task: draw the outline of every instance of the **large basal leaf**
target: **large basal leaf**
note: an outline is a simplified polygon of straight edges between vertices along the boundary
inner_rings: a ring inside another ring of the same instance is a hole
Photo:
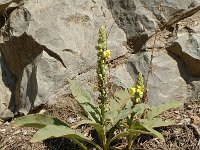
[[[87,120],[83,120],[79,122],[73,127],[76,128],[81,125],[87,124],[94,128],[95,129],[97,133],[99,138],[102,140],[104,140],[105,136],[106,137],[104,129],[102,125],[93,121]]]
[[[70,84],[70,88],[74,97],[81,96],[85,97],[87,100],[87,102],[89,102],[93,103],[93,100],[90,94],[78,84],[75,80],[69,80],[71,79],[68,80]],[[85,102],[85,100],[81,101],[80,99],[78,102],[83,103]]]
[[[82,108],[83,109],[86,116],[93,121],[98,122],[99,122],[100,118],[100,114],[99,116],[100,113],[97,107],[95,107],[95,106],[86,100],[88,99],[82,96],[78,96],[76,97],[75,98],[79,103]],[[78,101],[82,101],[82,103],[81,103]]]
[[[108,110],[107,114],[107,118],[110,120],[112,120],[118,116],[118,115],[126,106],[131,97],[127,89],[123,90],[125,89],[121,90],[120,90],[116,92],[115,92],[114,96],[109,99],[108,101],[110,102],[110,110]]]
[[[130,127],[130,129],[135,130],[146,131],[144,132],[148,131],[141,123],[138,119],[137,121],[134,121]]]
[[[174,102],[169,102],[164,104],[158,105],[160,106],[155,106],[151,107],[151,110],[147,113],[147,117],[145,118],[150,119],[151,119],[157,116],[163,112],[173,108],[177,108],[181,106],[182,105],[180,101],[172,101]]]
[[[142,125],[150,132],[147,134],[152,135],[155,137],[158,137],[160,139],[164,142],[165,142],[165,140],[162,134],[155,130],[151,127],[145,124]]]
[[[131,130],[128,132],[133,132],[134,134],[135,130],[136,132],[137,130],[139,134],[143,134],[152,135],[152,136],[160,138],[162,141],[165,141],[163,135],[155,130],[154,131],[153,127],[146,123],[145,125],[143,122],[135,121],[137,122],[134,122],[131,126]],[[139,131],[140,131],[142,132],[139,133]]]
[[[74,97],[82,108],[89,119],[94,120],[97,122],[99,122],[100,119],[99,114],[100,114],[98,108],[95,106],[94,101],[89,93],[78,84],[77,82],[73,80],[69,80],[70,86],[70,88]]]
[[[139,120],[143,123],[141,124],[145,124],[153,128],[160,127],[168,126],[173,124],[175,122],[171,120],[163,121],[162,118],[154,118],[152,119],[143,119]]]
[[[67,124],[56,118],[51,117],[51,116],[39,114],[32,114],[30,115],[29,115],[21,117],[15,119],[13,124],[16,126],[31,127],[38,128],[42,128],[48,125],[58,125],[67,126]]]
[[[140,118],[140,117],[144,112],[146,109],[150,109],[150,106],[149,105],[144,103],[139,103],[141,104],[136,104],[134,108],[134,117]]]
[[[120,138],[124,137],[130,134],[128,131],[124,131],[116,135],[111,139],[107,141],[106,146],[107,150],[109,148],[111,143],[116,140]]]
[[[47,126],[38,130],[33,136],[31,140],[31,142],[39,142],[48,139],[53,138],[57,138],[62,137],[70,139],[76,142],[80,146],[84,149],[85,149],[85,147],[81,141],[85,141],[95,146],[97,149],[102,150],[102,148],[98,145],[92,141],[92,139],[85,136],[81,133],[77,132],[72,129],[68,128],[70,127],[63,126],[47,125]]]
[[[76,139],[86,141],[91,140],[91,138],[86,137],[81,133],[75,131],[69,128],[70,127],[63,126],[47,125],[47,126],[38,130],[33,136],[31,140],[31,142],[39,142],[50,138],[54,138],[65,137],[71,139]]]
[[[134,108],[131,108],[131,105],[126,107],[126,109],[121,110],[118,115],[111,116],[113,115],[111,113],[109,117],[110,121],[111,119],[111,124],[108,125],[106,129],[107,129],[108,132],[116,123],[117,123],[121,120],[127,117],[133,113],[134,113],[136,117],[137,116],[141,115],[144,111],[144,110],[149,108],[150,106],[146,104],[142,103],[138,104],[136,104]]]
[[[115,100],[120,104],[117,106],[116,107],[118,108],[118,112],[119,112],[125,108],[127,104],[127,102],[131,99],[131,95],[129,93],[128,89],[121,89],[123,90],[116,91],[114,95]]]
[[[122,138],[128,136],[128,135],[137,136],[141,134],[146,134],[150,135],[148,134],[153,135],[151,133],[147,131],[137,130],[131,129],[126,130],[128,131],[124,131],[114,136],[112,139],[108,140],[107,144],[106,145],[107,149],[109,147],[112,142],[120,138]]]

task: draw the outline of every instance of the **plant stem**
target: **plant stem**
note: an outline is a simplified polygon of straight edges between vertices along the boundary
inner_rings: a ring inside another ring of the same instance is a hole
[[[133,135],[129,135],[128,138],[128,144],[127,149],[130,150],[132,146],[133,142]]]
[[[108,149],[105,147],[107,141],[106,134],[106,116],[108,101],[108,92],[107,85],[106,68],[106,60],[109,58],[104,56],[107,50],[106,47],[106,32],[104,26],[100,27],[99,32],[98,46],[97,47],[98,52],[97,57],[98,55],[98,59],[97,64],[98,62],[97,69],[97,76],[98,84],[99,98],[98,96],[99,101],[100,115],[100,123],[103,127],[104,131],[103,131],[105,136],[102,140],[101,143],[104,150]]]

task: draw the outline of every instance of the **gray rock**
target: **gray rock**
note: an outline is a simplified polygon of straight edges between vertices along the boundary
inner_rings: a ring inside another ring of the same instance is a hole
[[[1,119],[4,120],[8,120],[14,118],[14,114],[11,110],[7,109],[1,114]]]
[[[187,99],[188,91],[187,84],[181,76],[178,66],[177,62],[167,54],[163,52],[156,53],[154,54],[154,58],[152,64],[152,70],[149,75],[148,74],[150,62],[151,53],[147,52],[142,53],[138,54],[132,56],[129,60],[127,66],[128,70],[136,82],[136,78],[139,72],[140,72],[144,75],[144,79],[146,86],[148,90],[148,102],[153,105],[157,105],[164,102],[174,100],[185,100]],[[148,83],[146,83],[147,79],[148,78]]]
[[[0,116],[4,116],[4,118],[8,118],[5,116],[12,116],[14,111],[14,95],[13,93],[15,85],[15,81],[13,77],[10,73],[4,61],[4,60],[3,56],[0,56],[0,66],[1,64],[0,71],[0,75],[1,73],[0,80]],[[8,109],[10,110],[7,110]]]
[[[105,24],[109,34],[107,41],[108,47],[111,51],[111,62],[115,63],[130,55],[128,66],[125,62],[121,62],[110,70],[113,83],[116,88],[121,87],[129,87],[135,79],[140,70],[146,78],[149,65],[149,53],[135,54],[131,54],[141,51],[146,51],[146,42],[152,40],[152,36],[159,24],[169,21],[170,17],[176,13],[188,8],[198,5],[198,0],[185,0],[181,1],[175,0],[165,0],[161,3],[157,1],[151,0],[147,1],[143,0],[95,0],[91,1],[85,0],[61,0],[57,1],[53,0],[40,1],[36,0],[28,0],[24,1],[18,0],[1,0],[0,5],[1,24],[0,47],[2,54],[5,59],[5,65],[1,64],[2,68],[2,80],[0,77],[0,116],[2,116],[2,112],[8,109],[12,112],[18,111],[26,114],[36,107],[42,104],[54,102],[61,97],[70,93],[69,87],[67,79],[76,79],[86,87],[91,92],[91,85],[95,85],[95,76],[96,58],[97,33],[100,25]],[[149,77],[149,83],[148,83],[150,103],[156,104],[176,98],[185,100],[187,97],[187,85],[182,76],[175,60],[167,54],[162,52],[157,54],[153,62],[155,68],[154,75]],[[186,59],[182,58],[192,74],[198,75],[198,61],[196,64],[197,68],[190,69],[195,62],[197,57],[199,60],[198,43],[199,31],[192,29],[196,32],[191,35],[187,33],[187,37],[178,36],[178,38],[174,43],[181,45],[182,53],[189,55]],[[164,50],[167,41],[166,39],[164,45],[161,40],[155,44],[158,50],[161,46]],[[6,21],[3,15],[3,11],[9,15]],[[188,42],[188,47],[181,42],[182,39]],[[148,49],[152,48],[151,44],[147,43]],[[186,52],[186,48],[190,50]]]
[[[199,83],[200,79],[200,78],[193,78],[195,79],[190,79],[192,80],[191,83],[191,88],[192,86],[191,91],[192,91],[191,94],[191,99],[194,100],[200,100],[200,81]]]
[[[194,28],[188,29],[188,32],[181,32],[177,34],[177,38],[174,42],[167,50],[181,57],[182,61],[185,62],[190,73],[198,77],[200,77],[200,26]]]
[[[48,99],[60,89],[65,83],[61,83],[68,78],[73,78],[92,68],[96,65],[96,52],[95,47],[97,43],[97,34],[99,26],[103,24],[105,19],[108,22],[107,27],[108,31],[112,26],[112,29],[108,38],[108,47],[112,53],[112,59],[116,59],[126,54],[128,49],[123,45],[126,40],[126,37],[123,31],[115,24],[111,14],[107,9],[104,1],[95,2],[81,1],[75,0],[68,1],[62,0],[56,3],[54,0],[42,1],[33,0],[31,1],[25,1],[24,6],[19,9],[15,9],[10,15],[9,20],[3,28],[3,40],[0,47],[5,58],[8,68],[15,77],[16,79],[15,100],[16,110],[26,114],[33,108],[42,104],[46,103]],[[103,6],[103,11],[106,11],[106,19],[103,17],[101,6]],[[65,91],[63,91],[62,96]]]
[[[185,10],[183,9],[188,9],[192,2],[195,2],[192,0],[181,0],[183,1],[175,0],[166,0],[162,1],[148,0],[107,0],[107,4],[112,13],[113,17],[115,18],[116,22],[120,28],[122,28],[126,34],[128,46],[132,49],[131,51],[136,53],[142,49],[143,48],[145,48],[145,44],[150,36],[153,34],[158,27],[158,24],[162,24],[169,21],[172,16],[173,15],[178,12]]]

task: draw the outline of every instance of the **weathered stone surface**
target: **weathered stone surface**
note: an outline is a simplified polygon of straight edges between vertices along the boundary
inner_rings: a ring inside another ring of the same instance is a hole
[[[200,100],[200,84],[199,80],[200,80],[199,78],[193,78],[191,82],[191,88],[192,86],[191,91],[191,99],[194,100]]]
[[[145,0],[95,0],[91,1],[85,0],[28,0],[24,1],[18,0],[1,0],[0,5],[1,34],[0,39],[0,47],[5,64],[0,63],[6,75],[0,79],[0,92],[2,93],[0,101],[0,116],[13,116],[9,112],[22,112],[26,114],[32,109],[45,103],[55,101],[60,97],[66,94],[70,93],[67,78],[76,79],[91,91],[91,85],[94,85],[95,81],[96,52],[95,47],[97,43],[97,34],[99,26],[105,23],[109,34],[107,43],[112,55],[111,59],[114,67],[110,70],[113,84],[116,88],[121,87],[127,87],[133,84],[138,71],[142,72],[146,78],[150,59],[150,55],[148,52],[140,54],[131,54],[143,51],[153,50],[153,35],[158,27],[168,21],[176,13],[197,6],[200,0],[164,0],[160,2],[152,0],[147,1]],[[149,87],[149,99],[150,103],[154,104],[178,98],[184,101],[187,97],[187,88],[190,76],[182,77],[182,68],[177,64],[177,60],[167,54],[168,53],[158,52],[153,60],[155,71],[153,69],[153,76],[149,76],[148,89]],[[173,30],[156,41],[155,51],[166,50],[166,45],[172,49],[171,43],[179,43],[181,54],[173,52],[181,57],[181,61],[185,62],[188,68],[188,74],[199,75],[198,68],[200,62],[195,62],[199,58],[199,31],[193,27],[194,33],[185,32],[179,33],[177,40]],[[128,57],[130,57],[127,65],[124,60]],[[1,14],[7,12],[7,18]],[[181,43],[184,39],[188,44]],[[187,58],[181,56],[187,54]],[[191,67],[195,63],[197,67]],[[8,114],[1,114],[5,111]],[[195,20],[198,22],[199,18]],[[10,83],[8,87],[7,83]]]
[[[156,53],[154,54],[154,58],[152,64],[152,70],[149,75],[149,77],[148,75],[150,62],[151,53],[147,52],[143,52],[145,53],[137,54],[133,55],[129,60],[127,65],[128,71],[131,75],[132,74],[134,78],[140,71],[144,76],[144,80],[146,81],[148,77],[148,82],[147,84],[148,92],[149,103],[156,105],[171,100],[183,100],[187,99],[188,92],[187,85],[187,84],[181,76],[179,70],[177,62],[166,53],[162,52]]]
[[[168,49],[170,52],[174,53],[180,57],[185,63],[190,73],[198,77],[200,77],[200,26],[198,26],[194,28],[188,28],[187,31],[183,32],[183,31],[177,33],[177,38],[173,43]]]
[[[183,1],[175,0],[163,0],[165,1],[145,0],[107,0],[107,4],[112,13],[113,17],[115,18],[116,22],[120,28],[122,28],[126,34],[127,38],[127,42],[128,46],[132,49],[132,51],[136,53],[136,52],[141,51],[142,48],[145,48],[145,44],[151,35],[154,34],[155,30],[158,28],[158,24],[163,24],[169,21],[172,16],[176,13],[188,8],[194,1],[192,0],[181,0]]]
[[[6,62],[8,68],[15,77],[16,81],[15,98],[16,110],[27,114],[29,110],[47,101],[49,96],[55,93],[62,84],[63,78],[72,78],[94,67],[96,63],[96,52],[95,47],[97,39],[97,34],[99,26],[102,25],[105,19],[101,12],[106,10],[106,18],[108,22],[107,28],[112,28],[108,41],[109,49],[113,52],[112,59],[115,59],[124,55],[127,53],[127,48],[123,45],[126,40],[125,33],[116,25],[110,13],[106,8],[106,4],[104,1],[94,2],[90,2],[86,0],[82,1],[67,1],[63,0],[54,2],[54,0],[42,1],[33,0],[31,1],[26,1],[24,5],[18,9],[15,9],[11,14],[7,23],[3,28],[3,41],[0,46],[4,55]],[[103,5],[103,11],[101,8]]]
[[[15,115],[11,112],[14,112],[15,105],[14,100],[14,94],[13,92],[15,87],[15,83],[13,78],[9,71],[8,71],[5,63],[3,58],[1,56],[0,63],[1,66],[0,71],[0,75],[1,73],[0,80],[0,116],[2,116],[4,118],[10,118],[14,116]]]

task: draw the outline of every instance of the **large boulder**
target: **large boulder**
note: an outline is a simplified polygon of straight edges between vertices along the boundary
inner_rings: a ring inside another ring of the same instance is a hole
[[[147,94],[148,100],[151,104],[156,105],[171,100],[186,100],[188,96],[188,89],[187,84],[183,77],[181,77],[181,75],[179,71],[179,65],[176,60],[175,60],[166,53],[164,52],[157,52],[154,54],[154,58],[151,64],[151,53],[149,52],[144,52],[142,53],[133,55],[128,61],[127,66],[127,71],[131,74],[137,74],[140,72],[144,75],[145,79],[145,84],[148,90],[147,89]],[[150,65],[152,69],[150,71],[149,69]],[[136,81],[136,78],[134,78],[134,81]]]
[[[43,104],[55,102],[60,97],[70,93],[69,87],[67,79],[76,79],[91,91],[91,85],[94,85],[96,79],[95,75],[96,59],[97,59],[95,47],[97,44],[97,37],[98,28],[105,23],[108,34],[107,43],[112,55],[111,60],[112,65],[111,74],[111,80],[116,88],[131,86],[138,72],[143,72],[146,81],[149,66],[151,59],[151,55],[148,51],[154,47],[154,34],[158,27],[168,22],[173,15],[197,6],[200,1],[194,0],[164,0],[160,2],[140,0],[91,0],[61,0],[57,1],[53,0],[0,0],[0,6],[1,34],[0,38],[1,60],[1,69],[2,75],[0,79],[0,89],[1,93],[0,102],[0,117],[5,118],[12,117],[14,112],[20,112],[27,114],[31,110]],[[148,95],[150,104],[156,104],[175,99],[186,100],[189,96],[187,95],[190,85],[190,80],[195,74],[198,84],[198,67],[191,69],[196,57],[193,56],[194,52],[199,58],[198,49],[198,39],[199,33],[195,28],[195,33],[192,35],[184,31],[183,35],[174,35],[172,30],[166,31],[159,31],[160,36],[165,32],[169,35],[168,36],[157,39],[155,51],[162,49],[164,52],[158,52],[153,63],[155,70],[154,74],[148,76],[148,81],[147,86],[149,89]],[[191,74],[191,76],[183,77],[182,71],[185,67],[180,67],[180,63],[178,62],[177,55],[182,58],[180,61],[186,63],[188,70],[185,74]],[[181,50],[171,50],[177,42]],[[182,38],[189,42],[188,47],[181,42]],[[177,56],[167,55],[166,50],[172,53]],[[190,57],[182,57],[183,52]],[[188,36],[184,38],[184,33]],[[185,51],[189,47],[189,52]]]
[[[182,31],[181,29],[177,34],[177,38],[173,41],[173,43],[169,48],[168,46],[167,50],[179,56],[186,65],[188,69],[188,72],[195,76],[200,77],[200,26],[196,26],[198,27],[189,28],[188,26],[185,30]]]
[[[47,1],[30,0],[32,1],[26,1],[23,6],[20,6],[12,11],[8,19],[2,29],[2,41],[0,45],[1,50],[5,59],[6,66],[12,75],[16,82],[16,87],[13,92],[15,95],[15,110],[27,114],[32,109],[47,102],[48,98],[56,94],[63,85],[67,82],[67,78],[73,78],[80,74],[88,71],[95,67],[96,63],[96,52],[95,48],[97,39],[97,34],[99,26],[103,24],[105,19],[108,22],[107,29],[112,28],[108,41],[109,49],[113,52],[112,59],[116,59],[126,54],[128,49],[123,45],[126,40],[125,33],[115,24],[110,12],[107,10],[105,1],[94,2],[90,2],[86,0],[80,1],[64,1],[66,0],[58,1],[51,0]],[[103,16],[102,11],[106,11],[106,18]],[[65,94],[65,90],[61,95]],[[101,6],[105,7],[102,10]]]

